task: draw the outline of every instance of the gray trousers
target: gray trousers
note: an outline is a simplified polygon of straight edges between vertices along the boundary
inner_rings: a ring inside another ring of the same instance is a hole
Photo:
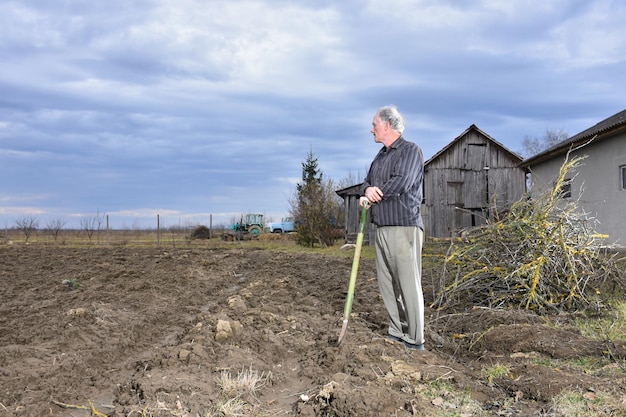
[[[422,266],[422,260],[423,230],[418,227],[392,226],[376,227],[376,241],[375,246],[376,256],[377,278],[382,298],[389,315],[389,334],[398,337],[411,344],[424,344],[424,302],[421,282]]]

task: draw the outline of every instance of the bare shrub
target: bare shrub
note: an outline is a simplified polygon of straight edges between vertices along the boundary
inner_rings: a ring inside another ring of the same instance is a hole
[[[25,238],[25,242],[29,242],[28,241],[30,237],[37,229],[39,225],[39,222],[37,218],[33,216],[24,216],[17,219],[16,222],[17,228],[24,234]]]
[[[94,232],[98,232],[96,233],[98,244],[99,242],[99,233],[101,229],[104,219],[104,215],[97,211],[95,215],[86,216],[80,220],[81,229],[86,232],[89,240],[91,243]]]
[[[598,287],[609,280],[624,287],[623,277],[616,266],[614,253],[607,252],[606,236],[594,231],[594,220],[578,209],[577,201],[563,200],[562,195],[563,185],[568,171],[578,166],[582,156],[570,160],[568,155],[552,188],[535,199],[524,199],[516,202],[500,221],[488,222],[486,226],[470,230],[460,241],[452,242],[446,256],[440,286],[440,293],[433,305],[440,307],[463,303],[492,307],[515,306],[540,312],[566,310],[571,311],[602,307],[598,297]]]
[[[66,224],[66,220],[60,217],[58,218],[50,219],[46,224],[46,233],[53,237],[55,242],[57,241],[60,232]]]

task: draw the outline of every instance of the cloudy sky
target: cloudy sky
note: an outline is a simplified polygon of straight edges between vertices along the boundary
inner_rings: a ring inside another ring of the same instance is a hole
[[[626,108],[626,2],[619,0],[249,0],[109,0],[105,1],[43,0],[3,0],[0,26],[0,227],[14,227],[16,219],[35,215],[42,227],[51,219],[65,218],[68,227],[79,227],[81,216],[108,213],[111,227],[155,227],[158,213],[164,226],[198,224],[225,223],[245,212],[259,212],[276,221],[286,215],[307,154],[312,150],[326,179],[361,179],[378,148],[369,132],[374,111],[382,105],[396,104],[407,120],[406,138],[419,144],[428,159],[473,124],[512,150],[521,154],[523,137],[543,137],[547,130],[564,130],[571,136]]]

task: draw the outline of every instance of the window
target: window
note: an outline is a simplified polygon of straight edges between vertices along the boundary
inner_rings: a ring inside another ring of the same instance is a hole
[[[621,167],[620,165],[621,180],[620,182],[622,191],[623,190],[626,190],[626,165],[622,165]]]

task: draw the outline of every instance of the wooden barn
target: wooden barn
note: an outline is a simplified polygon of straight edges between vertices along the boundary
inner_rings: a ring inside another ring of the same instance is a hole
[[[491,219],[508,208],[514,202],[523,197],[526,191],[526,170],[520,167],[522,158],[508,149],[472,124],[468,129],[424,163],[424,200],[422,206],[422,212],[426,238],[455,236],[464,229],[485,224],[486,219]],[[346,243],[354,243],[358,234],[359,210],[358,203],[361,183],[335,191],[344,200],[345,220],[344,230]],[[363,245],[374,243],[374,228],[368,215]]]
[[[523,197],[526,191],[526,172],[520,165],[522,158],[508,149],[472,124],[469,128],[431,158],[425,162],[424,173],[424,202],[422,206],[422,212],[426,237],[448,237],[455,236],[464,229],[485,224],[487,219],[491,219],[508,208],[514,202]]]
[[[357,238],[358,233],[361,210],[358,205],[360,196],[359,191],[362,183],[334,191],[344,200],[344,212],[345,216],[344,235],[346,243],[355,243]],[[369,211],[367,212],[366,223],[364,233],[363,245],[369,245],[374,243],[374,227],[371,221]]]

